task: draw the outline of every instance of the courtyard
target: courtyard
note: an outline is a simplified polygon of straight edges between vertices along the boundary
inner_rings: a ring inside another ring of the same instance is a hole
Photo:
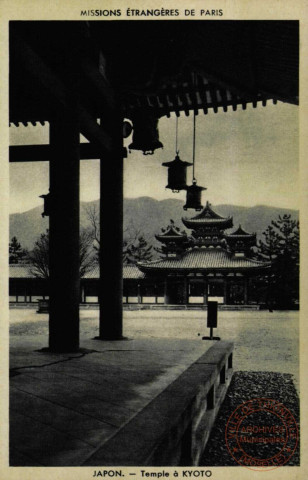
[[[213,332],[223,340],[235,342],[234,359],[234,369],[250,371],[269,371],[293,374],[294,384],[299,392],[299,312],[293,311],[219,311],[218,316],[218,328]],[[124,311],[123,334],[129,339],[161,338],[168,339],[187,339],[201,342],[201,337],[208,334],[205,311],[163,311],[140,310],[142,311]],[[29,337],[38,336],[42,347],[47,346],[48,336],[48,314],[36,314],[35,309],[10,309],[10,335],[14,345],[23,344]],[[90,339],[98,335],[99,313],[97,309],[80,310],[80,317],[81,347],[83,340]]]

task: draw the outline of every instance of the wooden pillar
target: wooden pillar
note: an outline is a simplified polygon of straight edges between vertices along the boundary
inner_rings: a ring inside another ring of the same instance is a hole
[[[86,303],[85,287],[85,286],[83,283],[80,288],[81,290],[81,303]]]
[[[207,305],[208,301],[208,282],[205,276],[204,279],[204,305]]]
[[[99,324],[99,339],[114,340],[122,339],[123,325],[122,319],[123,299],[123,286],[122,282],[123,270],[123,176],[123,141],[122,128],[123,120],[119,106],[114,109],[114,118],[102,120],[101,123],[109,122],[112,127],[110,132],[111,138],[111,148],[109,154],[106,154],[100,161],[100,269],[99,292],[100,317]]]
[[[227,304],[227,279],[225,276],[223,280],[224,284],[224,304]]]
[[[185,275],[184,280],[184,304],[187,305],[188,303],[188,280],[187,275]]]
[[[168,294],[168,290],[167,292],[168,286],[167,277],[166,275],[164,282],[164,304],[168,304],[169,303]]]
[[[141,304],[142,302],[141,290],[141,286],[138,282],[137,288],[138,304]]]
[[[248,280],[247,276],[245,276],[244,281],[244,304],[247,305],[248,303]]]
[[[50,225],[50,279],[49,350],[55,352],[68,352],[79,351],[79,301],[80,295],[79,290],[80,286],[79,275],[79,159],[79,120],[76,102],[72,99],[71,108],[63,109],[50,123],[50,145],[51,149],[50,170],[50,190],[51,198]]]

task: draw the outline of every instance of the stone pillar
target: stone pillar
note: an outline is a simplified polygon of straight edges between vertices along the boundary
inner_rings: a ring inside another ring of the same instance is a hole
[[[77,101],[72,98],[70,108],[64,109],[50,122],[50,145],[51,149],[50,168],[50,193],[51,205],[49,229],[50,233],[50,258],[49,262],[50,274],[49,327],[49,350],[55,352],[73,352],[79,350],[79,307],[80,291],[79,268],[79,148],[79,119],[77,105]]]
[[[111,149],[108,155],[106,154],[100,161],[100,269],[99,292],[100,317],[99,324],[99,339],[114,340],[122,339],[123,324],[122,320],[123,298],[123,282],[122,278],[123,274],[123,193],[123,144],[122,127],[123,121],[120,108],[116,107],[114,111],[114,119],[108,118],[101,121],[102,124],[109,122],[108,128],[111,138]]]

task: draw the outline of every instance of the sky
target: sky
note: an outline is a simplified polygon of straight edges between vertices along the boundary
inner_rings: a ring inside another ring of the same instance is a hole
[[[208,199],[213,205],[222,204],[229,204],[245,206],[266,205],[284,208],[299,209],[299,184],[298,107],[280,102],[275,106],[270,101],[266,107],[259,105],[255,110],[251,105],[247,105],[247,110],[241,110],[224,112],[220,108],[217,114],[211,111],[205,116],[201,110],[196,119],[196,141],[195,174],[198,184],[207,188],[202,197],[203,205]],[[163,117],[159,121],[159,132],[164,148],[155,151],[154,155],[143,156],[142,152],[132,151],[124,161],[124,196],[131,198],[142,196],[149,196],[159,200],[174,198],[185,200],[185,191],[175,194],[165,187],[167,183],[167,168],[160,165],[175,158],[175,140],[176,118],[173,114],[170,118]],[[42,204],[41,194],[48,193],[49,186],[48,169],[48,162],[35,162],[31,163],[10,163],[10,213],[26,211]],[[80,169],[80,196],[82,201],[91,201],[99,198],[99,160],[83,160]],[[44,126],[10,126],[10,144],[37,144],[48,143],[48,123]],[[192,162],[192,152],[193,116],[187,117],[182,113],[178,120],[178,143],[180,159]],[[187,183],[192,184],[192,166],[187,171]],[[132,137],[124,140],[125,147],[130,145]]]

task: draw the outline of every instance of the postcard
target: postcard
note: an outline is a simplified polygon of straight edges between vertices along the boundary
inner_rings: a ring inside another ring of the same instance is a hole
[[[47,2],[26,1],[1,1],[1,91],[1,147],[1,347],[1,478],[161,478],[247,478],[264,474],[267,478],[306,478],[306,325],[307,169],[305,132],[307,47],[305,2],[186,1],[156,2],[93,1]]]

